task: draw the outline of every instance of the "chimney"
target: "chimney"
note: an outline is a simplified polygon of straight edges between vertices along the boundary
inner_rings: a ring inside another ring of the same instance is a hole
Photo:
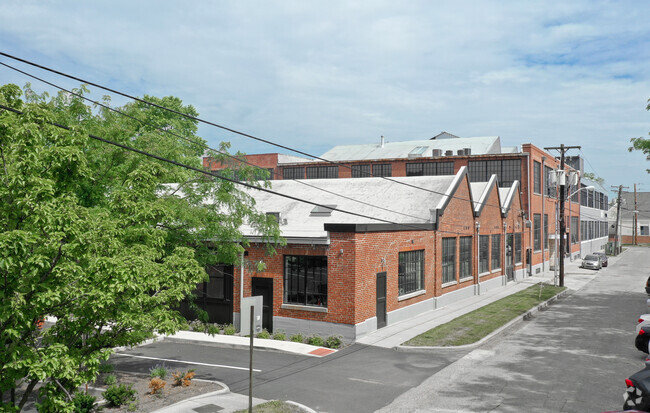
[[[383,148],[385,143],[385,139],[383,135],[381,137],[381,148]]]

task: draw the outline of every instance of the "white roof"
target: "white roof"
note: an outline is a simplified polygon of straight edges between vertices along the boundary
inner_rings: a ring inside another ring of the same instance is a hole
[[[417,140],[401,142],[386,142],[383,146],[379,143],[373,144],[347,145],[342,145],[336,146],[320,157],[332,161],[366,160],[379,159],[409,158],[409,154],[417,154],[414,159],[432,157],[432,149],[441,149],[444,156],[446,151],[451,150],[453,155],[457,155],[457,151],[466,148],[471,148],[471,155],[482,154],[502,154],[499,136],[489,136],[487,137],[457,138],[451,139]]]

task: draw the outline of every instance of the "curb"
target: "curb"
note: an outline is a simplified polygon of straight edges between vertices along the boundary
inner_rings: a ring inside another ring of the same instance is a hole
[[[568,295],[573,291],[568,289],[568,288],[543,302],[539,304],[523,314],[516,317],[509,322],[498,328],[477,342],[469,344],[457,346],[406,346],[400,345],[393,348],[394,350],[402,352],[430,352],[444,350],[471,350],[480,346],[495,336],[521,322],[529,320],[537,313],[540,311],[546,310],[551,304]]]
[[[306,406],[299,403],[293,401],[287,400],[285,403],[293,405],[301,409],[306,413],[319,413],[314,410]]]

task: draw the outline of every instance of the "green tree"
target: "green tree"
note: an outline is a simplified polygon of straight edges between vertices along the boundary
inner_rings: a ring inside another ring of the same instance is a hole
[[[99,107],[87,106],[81,98],[64,92],[52,97],[35,94],[28,85],[23,93],[16,85],[0,86],[0,104],[22,111],[21,115],[0,109],[0,301],[0,374],[1,408],[5,411],[19,411],[40,382],[40,412],[67,412],[73,409],[72,397],[78,387],[96,378],[100,362],[108,358],[111,347],[137,344],[156,331],[169,334],[178,330],[183,320],[175,308],[206,276],[205,265],[217,263],[234,263],[247,242],[239,230],[244,223],[251,226],[266,238],[272,254],[274,243],[281,242],[276,220],[256,211],[252,199],[230,182],[216,179],[88,138],[90,133],[199,168],[205,150],[195,122],[137,102],[120,107],[120,111],[200,143],[193,143],[162,133],[153,127]],[[173,97],[157,98],[145,95],[145,99],[196,116],[196,110]],[[44,332],[36,326],[46,316],[56,317],[56,323]],[[237,173],[250,181],[259,178],[254,169],[243,168]],[[53,122],[72,127],[70,132],[54,126]],[[209,152],[212,157],[225,161],[224,154]],[[88,91],[83,86],[74,92],[82,95]]]
[[[585,172],[583,176],[583,177],[588,179],[601,185],[604,185],[605,182],[603,178],[599,177],[598,177],[593,173],[589,172]]]
[[[650,160],[650,139],[646,138],[639,137],[637,138],[631,138],[632,146],[628,148],[631,153],[634,150],[640,150],[646,155],[648,160]],[[646,106],[646,110],[650,110],[650,103]],[[650,169],[646,169],[647,172],[650,173]],[[647,101],[650,102],[650,99]]]

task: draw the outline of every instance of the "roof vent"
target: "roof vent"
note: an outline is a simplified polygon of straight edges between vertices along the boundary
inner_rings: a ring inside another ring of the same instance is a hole
[[[465,155],[464,149],[461,149],[457,150],[457,155],[461,156]]]
[[[468,156],[471,155],[471,148],[464,148],[464,155]]]
[[[453,152],[452,150],[448,150],[445,152],[445,156],[453,156]]]
[[[312,210],[310,214],[310,216],[331,216],[332,211],[336,208],[337,205],[323,205],[321,206],[315,206]]]
[[[434,157],[438,157],[442,156],[442,150],[440,149],[433,149],[432,152],[432,156]]]

